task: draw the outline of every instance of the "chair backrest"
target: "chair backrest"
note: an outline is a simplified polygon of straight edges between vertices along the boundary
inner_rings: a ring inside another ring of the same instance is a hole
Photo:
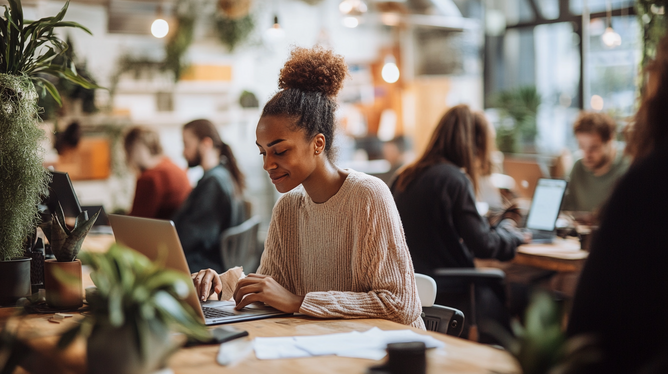
[[[463,313],[459,310],[454,308],[438,305],[434,305],[429,307],[423,307],[422,317],[424,321],[427,330],[430,331],[438,332],[457,337],[459,337],[463,330],[465,318]]]
[[[418,290],[418,294],[422,307],[431,307],[434,303],[437,293],[437,286],[435,280],[429,276],[423,274],[415,273],[415,278]]]
[[[221,254],[225,268],[237,266],[243,266],[244,271],[247,273],[255,271],[259,265],[262,248],[258,244],[257,238],[260,221],[259,216],[254,216],[237,226],[229,228],[221,234]]]

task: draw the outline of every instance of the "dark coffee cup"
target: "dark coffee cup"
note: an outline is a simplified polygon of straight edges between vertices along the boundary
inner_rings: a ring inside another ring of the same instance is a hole
[[[407,342],[405,343],[391,343],[387,345],[388,359],[386,363],[382,365],[370,368],[368,373],[379,374],[426,374],[426,348],[424,342]]]

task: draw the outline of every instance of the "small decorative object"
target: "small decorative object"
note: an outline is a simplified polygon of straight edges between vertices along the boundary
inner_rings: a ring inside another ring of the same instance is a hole
[[[185,274],[166,269],[161,265],[132,250],[115,245],[105,253],[81,253],[82,262],[92,268],[91,278],[97,287],[95,292],[87,291],[87,299],[90,309],[81,324],[63,334],[58,344],[65,348],[78,334],[87,337],[87,352],[88,372],[100,374],[140,374],[152,372],[162,368],[177,344],[172,339],[171,331],[178,331],[201,340],[209,338],[208,332],[186,300],[191,288],[187,284],[193,281]]]
[[[244,90],[241,94],[239,100],[239,104],[240,104],[242,108],[257,108],[259,107],[259,103],[257,97],[251,92]]]
[[[62,207],[58,203],[58,209],[52,216],[52,221],[42,225],[43,230],[50,236],[51,247],[56,259],[45,261],[44,274],[44,279],[47,303],[53,308],[74,309],[79,307],[83,304],[82,273],[81,263],[76,257],[87,234],[99,215],[99,210],[92,218],[88,219],[87,211],[82,212],[76,219],[75,224],[72,230],[67,227]]]
[[[63,21],[69,2],[53,17],[48,17],[32,22],[25,21],[20,0],[8,0],[9,8],[5,7],[4,13],[0,19],[0,130],[0,171],[0,234],[0,303],[6,304],[30,294],[30,259],[23,257],[25,239],[34,231],[39,219],[37,208],[42,196],[47,192],[49,173],[42,165],[44,152],[39,145],[45,134],[38,126],[38,95],[35,85],[41,88],[42,93],[48,92],[60,104],[60,97],[54,86],[45,76],[58,76],[88,88],[98,88],[78,75],[69,63],[61,65],[52,64],[53,59],[63,54],[68,45],[55,34],[55,28],[74,27],[89,31],[77,23]]]
[[[368,371],[369,374],[426,374],[426,347],[424,342],[404,342],[402,343],[391,343],[387,345],[388,358],[386,363],[381,365],[371,367]]]

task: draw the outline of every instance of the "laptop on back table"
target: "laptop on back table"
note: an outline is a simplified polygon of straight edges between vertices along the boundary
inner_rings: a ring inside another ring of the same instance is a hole
[[[537,243],[552,243],[556,235],[556,224],[566,189],[567,183],[565,180],[551,179],[541,179],[538,180],[526,222],[526,228],[532,235],[532,242]]]
[[[165,267],[185,274],[190,276],[192,270],[198,271],[201,269],[189,269],[176,229],[172,221],[151,219],[109,214],[108,216],[117,243],[138,251],[154,261],[158,258],[161,251],[167,250],[167,257],[165,263]],[[252,304],[239,311],[234,310],[235,303],[231,301],[208,301],[200,303],[196,291],[192,282],[187,282],[190,290],[187,301],[199,315],[201,320],[207,325],[221,324],[279,316],[289,315],[289,314],[267,306]]]

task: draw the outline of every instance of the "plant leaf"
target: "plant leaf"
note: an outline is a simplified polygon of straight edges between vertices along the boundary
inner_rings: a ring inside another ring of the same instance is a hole
[[[60,106],[62,106],[62,101],[59,93],[54,85],[49,81],[43,78],[39,77],[34,77],[33,80],[37,82],[37,84],[41,86],[46,89],[46,90],[53,98],[58,104]]]
[[[91,31],[89,29],[82,25],[76,22],[66,21],[61,21],[54,24],[53,27],[71,27],[78,28],[84,31],[90,35],[93,35]]]
[[[70,345],[74,340],[81,330],[82,326],[82,324],[77,324],[76,326],[70,329],[63,334],[60,338],[57,344],[58,349],[63,349]]]

